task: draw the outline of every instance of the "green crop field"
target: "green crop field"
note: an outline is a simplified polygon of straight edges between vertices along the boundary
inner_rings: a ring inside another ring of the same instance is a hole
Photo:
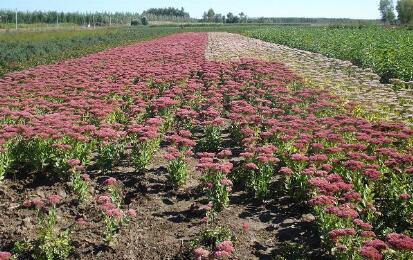
[[[250,31],[246,34],[251,37],[274,43],[285,45],[296,48],[320,53],[329,57],[341,59],[350,61],[356,65],[367,68],[372,68],[375,72],[381,76],[383,81],[386,82],[392,78],[397,78],[405,81],[409,81],[413,80],[413,31],[405,29],[390,29],[382,27],[351,27],[347,28],[325,27],[272,27],[272,28],[261,29]]]

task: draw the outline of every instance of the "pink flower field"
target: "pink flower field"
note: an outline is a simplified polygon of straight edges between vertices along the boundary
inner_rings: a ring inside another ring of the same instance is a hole
[[[0,249],[0,259],[276,259],[280,256],[291,259],[413,259],[413,129],[397,121],[370,120],[356,112],[359,104],[314,85],[307,85],[305,78],[277,60],[241,59],[234,61],[209,60],[205,54],[209,43],[207,33],[183,33],[141,43],[112,49],[81,58],[8,74],[0,80]]]

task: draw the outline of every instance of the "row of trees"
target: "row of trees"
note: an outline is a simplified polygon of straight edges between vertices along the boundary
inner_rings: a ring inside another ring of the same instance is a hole
[[[143,16],[152,16],[150,15],[157,16],[166,16],[175,17],[190,18],[190,17],[189,13],[185,12],[184,8],[179,9],[171,7],[167,7],[169,8],[151,8],[147,10],[142,13]]]
[[[184,8],[181,9],[169,7],[170,8],[152,8],[145,11],[141,14],[134,12],[118,12],[114,13],[104,12],[87,13],[73,12],[39,11],[27,12],[18,11],[17,14],[19,23],[31,24],[40,23],[45,23],[49,24],[58,23],[71,23],[81,25],[95,24],[99,25],[118,24],[127,24],[132,22],[134,24],[143,24],[148,21],[171,21],[186,22],[191,20],[189,13],[185,12]],[[12,10],[0,10],[0,23],[15,23],[16,19],[16,12]]]
[[[408,24],[413,23],[413,0],[398,0],[397,2],[396,9],[393,0],[380,0],[379,6],[379,10],[381,14],[382,20],[385,23],[392,24],[396,22],[396,18],[395,9],[397,10],[398,16],[398,22],[402,24]]]
[[[211,7],[208,11],[204,12],[202,19],[202,21],[207,22],[226,23],[246,23],[248,19],[246,15],[242,12],[238,14],[238,16],[233,14],[232,12],[229,12],[226,16],[215,12]]]
[[[46,23],[50,24],[59,22],[60,23],[71,23],[80,25],[85,24],[103,24],[103,25],[111,23],[114,24],[124,24],[128,23],[135,17],[139,16],[139,13],[125,12],[124,13],[118,12],[113,13],[105,12],[86,13],[72,12],[40,11],[27,12],[23,12],[19,11],[17,14],[19,23],[33,24],[36,23]],[[0,10],[0,23],[14,23],[16,15],[15,11],[9,10]]]

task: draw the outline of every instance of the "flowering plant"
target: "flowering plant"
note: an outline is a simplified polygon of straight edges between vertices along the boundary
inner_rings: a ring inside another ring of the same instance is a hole
[[[190,139],[192,135],[191,131],[185,130],[181,130],[167,137],[167,140],[173,144],[167,148],[168,155],[167,153],[165,157],[169,162],[167,169],[171,182],[176,187],[182,186],[186,181],[188,176],[187,161],[188,158],[194,154],[191,149],[195,146],[195,142]]]
[[[226,177],[231,171],[233,167],[232,163],[218,159],[214,153],[201,153],[197,154],[200,156],[198,167],[203,173],[203,181],[205,189],[206,189],[208,198],[212,205],[211,209],[216,212],[220,212],[221,211],[228,206],[229,200],[229,194],[232,190],[233,182]],[[223,150],[220,154],[230,154],[230,151]]]

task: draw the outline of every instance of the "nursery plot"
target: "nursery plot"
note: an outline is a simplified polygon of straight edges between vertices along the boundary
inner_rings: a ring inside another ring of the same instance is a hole
[[[228,43],[221,42],[227,35],[186,32],[134,45],[112,49],[83,58],[9,74],[0,81],[0,143],[2,147],[0,154],[1,199],[0,246],[2,257],[63,259],[67,258],[130,259],[244,259],[284,257],[288,259],[382,259],[411,259],[413,247],[411,230],[413,209],[411,178],[413,171],[413,130],[404,124],[378,118],[374,121],[355,116],[358,107],[330,90],[327,82],[323,88],[307,82],[306,75],[294,73],[294,67],[283,64],[284,60],[267,54],[274,50],[267,47],[249,48],[245,42],[227,49]]]
[[[325,88],[351,101],[354,101],[360,108],[358,113],[367,115],[371,120],[384,119],[395,121],[401,121],[408,125],[413,126],[413,89],[395,88],[390,84],[383,84],[379,82],[380,77],[372,72],[370,69],[362,69],[355,66],[349,62],[327,57],[317,53],[295,49],[285,46],[250,38],[236,34],[220,33],[209,33],[210,44],[208,46],[207,57],[216,60],[227,60],[225,61],[238,60],[244,58],[257,58],[263,60],[274,60],[282,62],[288,66],[293,71],[307,80],[313,85],[319,88]]]

